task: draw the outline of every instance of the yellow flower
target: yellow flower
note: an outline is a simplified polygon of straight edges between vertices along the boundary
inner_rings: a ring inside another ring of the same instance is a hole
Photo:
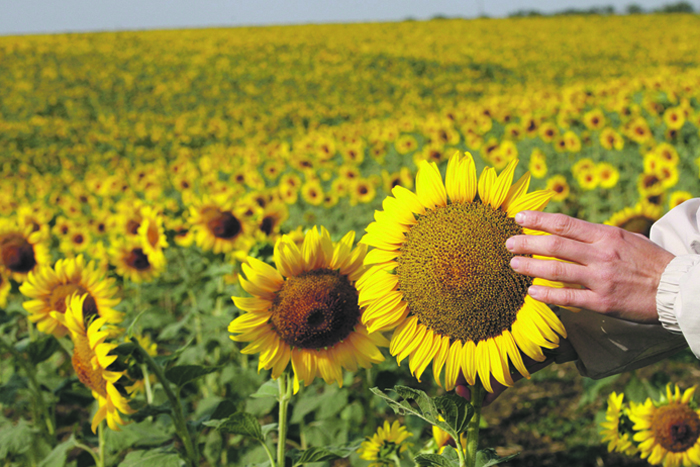
[[[608,397],[608,404],[606,412],[606,421],[600,424],[603,429],[599,432],[603,442],[608,442],[608,452],[614,451],[623,453],[629,456],[632,456],[637,453],[637,449],[632,442],[630,435],[625,429],[627,425],[626,421],[629,420],[629,412],[627,408],[623,408],[624,393],[618,395],[614,392]]]
[[[547,179],[546,189],[554,192],[554,195],[552,196],[552,200],[557,201],[563,201],[569,196],[570,192],[570,188],[565,176],[561,175],[556,175]]]
[[[301,188],[301,194],[303,199],[309,204],[314,206],[318,206],[322,204],[324,200],[324,192],[322,187],[320,183],[316,180],[312,180],[305,183]]]
[[[5,269],[15,281],[20,282],[25,280],[28,273],[43,265],[48,264],[51,260],[49,249],[46,239],[41,230],[33,231],[32,225],[20,226],[9,219],[0,218],[0,267]]]
[[[529,164],[529,170],[533,177],[538,178],[542,178],[547,175],[547,171],[546,156],[542,151],[538,149],[534,149],[531,154]]]
[[[11,289],[11,285],[9,279],[9,275],[5,273],[1,268],[0,271],[0,308],[5,308],[7,304],[7,298]]]
[[[594,130],[598,130],[604,127],[606,121],[605,116],[600,109],[594,109],[584,114],[583,121],[587,128]]]
[[[670,383],[666,389],[666,396],[656,403],[648,399],[642,404],[631,403],[630,412],[630,419],[634,424],[633,428],[636,432],[633,439],[639,443],[638,447],[641,457],[653,465],[662,465],[666,467],[674,467],[694,465],[700,464],[700,410],[695,410],[692,399],[697,386],[687,389],[682,395],[677,385],[673,391]]]
[[[137,230],[137,234],[140,239],[140,243],[144,252],[149,258],[149,260],[156,262],[165,260],[163,253],[163,249],[168,247],[168,243],[164,232],[163,221],[163,216],[153,208],[149,206],[146,206],[141,209],[142,220]]]
[[[94,434],[101,421],[106,419],[108,426],[113,430],[120,431],[119,425],[125,424],[120,415],[133,413],[126,398],[121,395],[115,384],[124,374],[120,372],[109,371],[108,367],[118,358],[108,353],[117,345],[104,342],[110,333],[99,330],[107,323],[104,318],[94,319],[86,329],[85,318],[83,314],[84,304],[87,294],[80,296],[75,294],[66,299],[66,313],[53,312],[53,317],[61,322],[70,332],[71,338],[74,344],[72,363],[79,380],[92,391],[92,395],[98,402],[99,407],[92,420],[92,430]]]
[[[669,209],[672,209],[678,206],[684,202],[693,198],[692,192],[684,191],[676,191],[670,194],[669,203]]]
[[[248,223],[239,209],[234,208],[233,198],[226,196],[220,196],[210,197],[206,196],[200,200],[197,200],[189,209],[191,230],[197,245],[205,251],[211,250],[215,253],[228,253],[234,251],[247,254],[253,242],[252,237],[253,227]]]
[[[354,232],[347,233],[338,243],[333,243],[327,230],[315,227],[304,235],[302,247],[298,246],[293,237],[284,234],[276,243],[273,255],[276,268],[250,256],[241,268],[246,277],[240,276],[240,286],[253,297],[232,297],[236,306],[245,312],[230,323],[231,340],[251,343],[241,351],[246,354],[260,353],[258,369],[272,369],[272,378],[278,378],[291,360],[294,376],[294,392],[298,391],[301,380],[307,387],[319,374],[328,385],[336,381],[341,387],[343,383],[342,367],[355,372],[358,366],[365,368],[385,360],[377,346],[389,345],[385,338],[377,333],[370,335],[361,321],[363,310],[358,304],[355,283],[365,270],[362,264],[367,248],[362,245],[353,249]]]
[[[406,439],[414,435],[406,430],[406,427],[395,421],[390,425],[388,421],[384,421],[383,427],[382,425],[373,436],[362,442],[361,446],[358,452],[361,458],[365,460],[374,461],[367,467],[392,467],[396,464],[394,459],[407,450],[412,444],[406,442]]]
[[[607,127],[601,131],[600,138],[600,143],[602,147],[608,150],[614,149],[619,151],[624,148],[624,139],[618,132],[611,128]]]
[[[163,272],[165,265],[165,259],[156,259],[154,262],[144,251],[139,243],[130,242],[126,240],[121,240],[113,242],[108,251],[110,262],[116,269],[116,273],[134,282],[149,282],[156,278]]]
[[[511,186],[517,160],[510,163],[497,178],[494,168],[485,169],[477,181],[475,165],[470,153],[461,159],[457,153],[450,159],[444,184],[436,164],[421,163],[416,179],[417,193],[397,186],[383,202],[384,211],[378,211],[361,242],[373,247],[364,262],[371,267],[358,283],[360,305],[367,307],[362,319],[371,332],[394,329],[389,352],[400,362],[410,356],[409,369],[419,379],[432,360],[434,378],[440,383],[440,371],[445,368],[445,389],[452,390],[461,371],[469,384],[474,384],[477,376],[488,391],[492,391],[490,381],[492,375],[503,385],[512,385],[508,359],[524,376],[530,377],[523,363],[520,351],[538,361],[545,360],[541,348],[557,348],[560,335],[566,335],[563,325],[547,306],[526,294],[531,284],[553,283],[516,274],[509,266],[512,256],[505,247],[505,240],[513,235],[533,232],[518,226],[513,218],[520,210],[543,210],[553,193],[549,191],[527,193],[530,177],[528,173]]]
[[[606,162],[602,162],[597,164],[596,168],[598,181],[599,180],[600,187],[608,189],[616,186],[620,176],[619,171],[611,164]]]
[[[68,331],[59,321],[52,317],[54,313],[64,314],[66,310],[66,299],[70,297],[75,293],[79,295],[87,294],[83,301],[84,307],[83,312],[84,316],[89,318],[95,316],[104,318],[105,322],[113,324],[120,323],[124,314],[113,309],[121,300],[115,297],[117,291],[114,278],[105,278],[105,272],[96,266],[94,260],[87,264],[83,256],[79,254],[78,258],[57,260],[54,268],[44,266],[28,274],[27,280],[20,286],[20,292],[31,300],[23,302],[23,306],[29,314],[29,320],[35,323],[39,331],[59,337],[65,335]]]
[[[643,200],[632,207],[627,207],[615,213],[604,223],[608,225],[619,227],[628,231],[641,234],[649,238],[651,226],[662,216],[662,208]]]

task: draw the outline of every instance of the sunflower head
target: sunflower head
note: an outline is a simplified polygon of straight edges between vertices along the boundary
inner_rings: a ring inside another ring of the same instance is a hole
[[[630,420],[634,423],[633,428],[636,432],[633,438],[639,444],[640,456],[655,465],[662,463],[666,466],[672,466],[700,464],[700,413],[693,400],[696,385],[681,393],[680,388],[669,384],[666,389],[666,393],[656,403],[649,399],[642,404],[631,404]]]
[[[606,420],[600,425],[602,429],[600,433],[603,442],[608,442],[608,452],[616,451],[631,456],[637,453],[637,449],[632,440],[632,424],[629,417],[629,410],[623,402],[624,394],[618,394],[614,392],[608,397],[608,406],[606,412]]]
[[[395,465],[395,459],[400,457],[400,454],[406,451],[412,444],[405,441],[413,434],[407,431],[406,427],[395,421],[390,425],[388,421],[384,421],[384,423],[371,438],[367,438],[362,444],[358,452],[361,458],[372,462],[369,467],[389,467]]]
[[[440,373],[444,366],[446,389],[453,388],[460,371],[472,385],[477,375],[486,389],[491,391],[490,380],[492,374],[502,384],[511,385],[509,359],[524,376],[529,376],[519,351],[538,361],[545,360],[541,348],[555,348],[565,331],[561,323],[548,307],[526,295],[529,286],[544,281],[516,274],[509,265],[512,256],[505,247],[506,238],[523,233],[535,233],[522,229],[514,220],[515,213],[527,209],[542,210],[552,196],[551,190],[528,193],[529,173],[512,185],[517,160],[510,162],[498,177],[493,168],[486,168],[478,179],[472,157],[468,153],[464,158],[456,154],[450,159],[444,183],[436,164],[422,162],[416,178],[416,194],[397,185],[383,203],[384,211],[377,212],[361,242],[373,247],[364,262],[371,267],[359,282],[360,305],[368,307],[362,318],[370,331],[395,329],[389,349],[399,362],[410,355],[410,369],[419,378],[432,360],[435,378],[440,382]]]
[[[275,268],[250,256],[242,266],[243,274],[239,277],[240,286],[253,297],[233,297],[234,304],[246,312],[232,321],[229,327],[233,341],[251,342],[242,353],[260,353],[259,368],[272,369],[272,378],[278,378],[291,360],[295,376],[294,389],[298,391],[300,380],[309,385],[318,374],[328,383],[337,382],[342,386],[342,367],[355,372],[358,366],[365,367],[384,360],[377,346],[389,344],[380,334],[370,335],[360,321],[362,312],[355,283],[364,271],[363,260],[367,250],[364,245],[353,248],[354,233],[349,233],[337,243],[333,243],[327,230],[314,228],[304,235],[300,247],[294,237],[286,235],[279,238],[274,247]]]
[[[25,281],[28,273],[34,270],[39,266],[46,264],[50,261],[49,247],[46,243],[45,232],[41,230],[34,231],[32,225],[21,226],[7,219],[0,219],[0,266],[10,273],[13,279],[19,282]]]

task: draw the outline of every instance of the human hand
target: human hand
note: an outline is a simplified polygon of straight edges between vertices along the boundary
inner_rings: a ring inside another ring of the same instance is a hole
[[[554,305],[584,308],[619,318],[642,323],[657,323],[656,294],[661,275],[674,255],[656,245],[642,235],[631,233],[616,227],[591,223],[561,214],[553,214],[534,211],[524,211],[516,215],[515,221],[523,227],[553,234],[544,236],[530,235],[520,235],[509,238],[506,242],[507,249],[516,255],[538,255],[557,258],[568,262],[553,261],[516,256],[511,260],[511,266],[517,273],[549,280],[581,285],[584,288],[532,286],[528,289],[528,294],[539,301]]]

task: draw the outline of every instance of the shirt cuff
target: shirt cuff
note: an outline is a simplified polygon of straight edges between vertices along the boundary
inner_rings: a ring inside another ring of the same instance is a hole
[[[678,324],[677,317],[674,308],[679,291],[679,284],[683,276],[695,265],[700,262],[700,255],[682,255],[676,257],[669,263],[661,276],[656,296],[656,303],[659,320],[665,329],[670,332],[680,334],[681,330]]]

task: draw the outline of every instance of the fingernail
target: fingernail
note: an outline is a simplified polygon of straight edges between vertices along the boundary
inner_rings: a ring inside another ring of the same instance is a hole
[[[517,257],[513,257],[510,262],[510,266],[514,269],[517,269],[520,263],[520,257],[516,256]]]
[[[506,248],[510,251],[512,251],[514,247],[514,240],[511,236],[511,238],[508,238],[505,244]]]
[[[520,212],[515,215],[515,222],[520,225],[522,225],[525,221],[525,217],[526,217],[524,213]]]
[[[529,295],[533,298],[538,298],[538,297],[540,294],[540,292],[538,288],[532,286],[528,288],[528,295]]]

